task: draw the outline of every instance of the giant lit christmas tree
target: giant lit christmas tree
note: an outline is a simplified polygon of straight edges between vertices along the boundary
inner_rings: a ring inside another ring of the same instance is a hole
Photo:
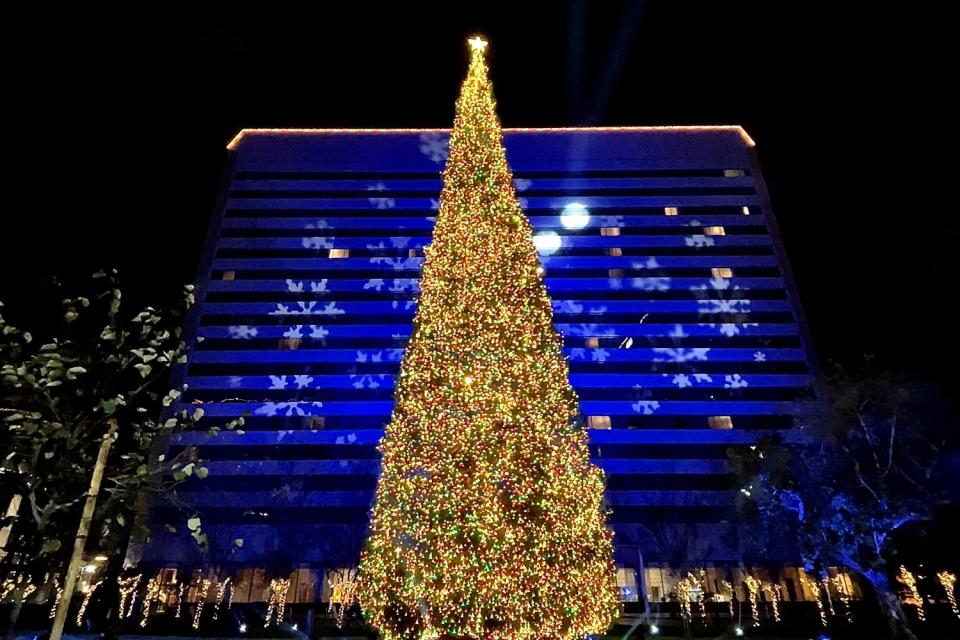
[[[449,637],[521,639],[530,638],[579,638],[604,631],[617,615],[619,601],[612,558],[612,534],[606,524],[603,474],[589,460],[587,435],[578,423],[577,397],[570,385],[560,336],[556,333],[529,222],[519,206],[505,152],[484,56],[486,42],[473,38],[469,71],[459,96],[433,242],[426,250],[418,309],[398,381],[395,409],[380,446],[384,460],[371,521],[371,534],[361,559],[359,597],[367,618],[387,639]]]

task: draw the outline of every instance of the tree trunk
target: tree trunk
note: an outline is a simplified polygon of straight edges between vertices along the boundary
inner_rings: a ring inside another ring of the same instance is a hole
[[[889,580],[884,576],[879,578],[874,576],[871,581],[878,604],[886,622],[890,633],[890,637],[894,640],[916,640],[916,636],[909,627],[899,597],[891,587]]]

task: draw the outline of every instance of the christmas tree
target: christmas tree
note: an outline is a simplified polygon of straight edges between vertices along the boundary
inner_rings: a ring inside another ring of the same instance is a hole
[[[399,376],[395,408],[380,447],[384,461],[371,518],[371,532],[361,559],[358,595],[367,618],[386,638],[580,638],[605,631],[618,614],[619,598],[612,558],[612,534],[606,523],[603,473],[589,461],[587,436],[578,419],[577,396],[569,384],[561,337],[556,333],[530,226],[518,203],[504,148],[485,60],[486,41],[470,39],[471,61],[458,102],[432,244],[426,249],[418,308]]]

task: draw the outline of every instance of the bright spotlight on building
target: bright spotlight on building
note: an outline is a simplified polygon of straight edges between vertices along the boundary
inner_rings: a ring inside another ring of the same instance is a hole
[[[734,629],[734,634],[739,637],[744,635],[744,631],[742,627],[738,626],[737,625]]]
[[[245,623],[241,623],[239,626],[239,633],[246,633],[247,629],[247,625]]]
[[[533,239],[534,244],[538,252],[543,255],[549,255],[554,253],[561,247],[562,241],[561,237],[555,232],[551,231],[547,231],[535,235]]]
[[[571,229],[582,229],[589,223],[590,213],[586,206],[580,203],[574,202],[566,205],[561,212],[560,221],[564,228]]]
[[[652,635],[658,635],[660,631],[660,630],[658,626],[659,625],[653,624],[649,627],[649,634]]]

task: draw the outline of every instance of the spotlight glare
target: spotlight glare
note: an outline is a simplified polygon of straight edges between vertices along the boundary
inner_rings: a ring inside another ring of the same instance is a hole
[[[568,229],[582,229],[589,223],[590,213],[586,206],[577,202],[573,202],[566,205],[561,212],[560,220],[562,225]]]
[[[734,628],[734,634],[739,637],[739,636],[743,636],[744,634],[743,628],[739,626],[738,626]]]
[[[649,627],[649,631],[650,635],[658,635],[660,631],[660,630],[658,626],[659,625],[653,624]]]
[[[562,246],[562,238],[555,232],[551,231],[547,231],[535,235],[533,239],[534,244],[538,252],[543,255],[549,255],[555,253]]]

